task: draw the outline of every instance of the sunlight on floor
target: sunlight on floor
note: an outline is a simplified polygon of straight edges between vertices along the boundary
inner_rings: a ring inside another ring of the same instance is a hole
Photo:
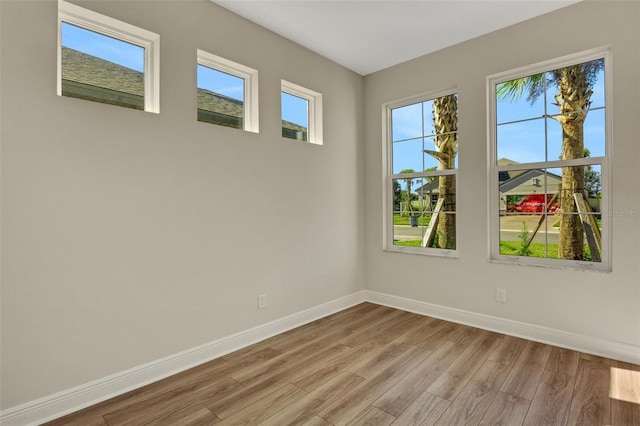
[[[615,399],[633,403],[640,404],[640,371],[635,371],[626,369],[611,367],[611,376],[609,397]]]

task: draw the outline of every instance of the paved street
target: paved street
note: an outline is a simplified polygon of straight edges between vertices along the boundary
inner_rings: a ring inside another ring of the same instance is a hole
[[[500,239],[504,241],[519,241],[519,236],[524,221],[530,233],[536,228],[539,220],[539,216],[531,215],[521,215],[519,216],[501,216],[500,220],[501,226]],[[403,225],[394,225],[394,240],[403,241],[421,239],[426,228],[405,226]],[[551,226],[558,220],[553,216],[549,216],[549,221],[547,225],[549,230],[546,236],[548,244],[558,244],[558,229]],[[534,242],[545,242],[544,223],[534,238]]]

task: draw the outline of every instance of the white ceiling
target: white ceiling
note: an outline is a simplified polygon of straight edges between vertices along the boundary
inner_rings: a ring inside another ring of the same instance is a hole
[[[211,0],[215,3],[362,75],[366,75],[391,66],[569,5],[581,0],[380,0]]]

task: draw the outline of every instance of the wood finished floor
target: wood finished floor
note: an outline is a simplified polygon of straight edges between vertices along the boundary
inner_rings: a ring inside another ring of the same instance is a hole
[[[230,354],[189,370],[51,422],[46,425],[238,425],[294,425],[316,426],[339,425],[593,425],[631,426],[640,424],[640,366],[598,357],[368,303],[364,303]],[[609,397],[611,374],[619,385],[614,399]]]

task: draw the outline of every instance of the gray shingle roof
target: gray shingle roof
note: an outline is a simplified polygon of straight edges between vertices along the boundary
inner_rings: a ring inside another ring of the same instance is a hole
[[[137,96],[144,96],[144,78],[143,73],[88,54],[83,53],[66,47],[62,47],[62,79],[79,83],[86,84],[119,92],[128,93]]]
[[[62,70],[63,90],[70,96],[110,103],[122,104],[120,100],[114,100],[114,93],[121,93],[142,99],[144,95],[144,73],[123,66],[70,48],[62,47]],[[209,117],[218,124],[240,123],[243,116],[243,102],[202,88],[197,88],[197,109],[210,113]],[[295,132],[306,132],[307,128],[288,121],[282,120],[282,128]],[[131,106],[135,101],[127,100],[125,106]]]
[[[205,89],[199,88],[197,90],[197,103],[198,109],[215,112],[234,117],[242,117],[244,105],[242,101],[227,97]]]

